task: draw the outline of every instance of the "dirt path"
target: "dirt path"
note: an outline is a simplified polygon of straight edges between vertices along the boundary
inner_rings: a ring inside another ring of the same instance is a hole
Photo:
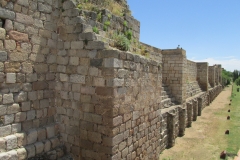
[[[185,135],[176,139],[176,143],[174,147],[170,148],[171,149],[164,150],[162,154],[160,154],[160,160],[219,160],[219,156],[221,152],[226,149],[227,145],[224,132],[227,128],[227,120],[229,99],[231,92],[232,86],[230,87],[226,87],[210,105],[205,108],[202,112],[202,116],[198,117],[197,121],[193,122],[191,128],[186,128]]]

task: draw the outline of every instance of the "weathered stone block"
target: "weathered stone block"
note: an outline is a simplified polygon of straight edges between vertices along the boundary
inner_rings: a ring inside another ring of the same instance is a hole
[[[111,68],[122,68],[123,66],[123,61],[115,58],[108,58],[104,59],[104,67]]]
[[[0,28],[0,40],[4,40],[6,36],[6,30],[4,28]]]
[[[19,148],[18,150],[17,148],[18,159],[21,160],[25,160],[27,157],[27,152],[25,148]]]
[[[21,13],[16,13],[16,21],[17,21],[24,24],[29,24],[30,25],[34,23],[34,21],[32,17],[33,16],[23,14]]]
[[[106,84],[108,87],[112,87],[123,86],[124,84],[124,79],[121,79],[116,78],[112,79],[108,79],[106,80]]]
[[[89,130],[88,135],[88,139],[93,142],[97,143],[101,143],[102,141],[101,134],[96,132],[90,132]]]
[[[16,83],[16,73],[7,73],[6,76],[6,83]]]
[[[11,93],[9,94],[4,94],[3,97],[3,104],[9,104],[14,102],[13,99],[13,94]]]
[[[10,115],[5,115],[4,118],[4,124],[8,124],[13,123],[14,119],[14,114],[8,114]]]
[[[4,27],[6,30],[7,31],[13,30],[13,24],[11,20],[7,19],[5,21],[5,26]]]
[[[29,110],[31,111],[27,111],[27,120],[31,120],[35,119],[35,114],[36,116],[35,110]]]
[[[1,18],[14,20],[15,18],[15,13],[12,11],[2,8],[0,8],[0,16]]]
[[[100,115],[89,113],[84,113],[84,120],[90,122],[100,124],[102,124],[102,116]]]
[[[14,101],[17,102],[23,102],[27,100],[27,92],[22,92],[18,93],[14,98]]]
[[[53,126],[47,126],[46,128],[47,138],[51,138],[55,136],[55,127]]]
[[[109,87],[96,87],[96,90],[95,91],[97,95],[108,96],[113,96],[114,90],[113,88]]]
[[[35,146],[33,145],[29,145],[24,148],[27,150],[27,158],[30,158],[35,156]]]
[[[47,99],[42,99],[44,100],[40,100],[40,108],[45,108],[49,107],[49,100]]]
[[[5,115],[7,112],[7,105],[0,105],[0,116]]]
[[[20,108],[19,104],[15,103],[13,104],[8,106],[7,110],[7,114],[11,114],[16,113],[20,111]]]
[[[7,150],[10,150],[18,148],[17,147],[17,137],[14,135],[10,135],[6,137],[5,136],[6,142],[6,146]]]
[[[72,41],[71,44],[71,49],[83,49],[83,41]]]
[[[18,62],[22,62],[27,60],[28,58],[28,54],[24,52],[15,51],[10,53],[9,52],[9,57],[11,61]]]
[[[55,148],[60,145],[60,143],[59,139],[55,137],[56,138],[52,138],[50,139],[52,147],[53,148]]]
[[[46,139],[46,130],[43,128],[37,130],[38,134],[38,141],[41,141]]]
[[[29,1],[27,0],[19,0],[16,2],[20,5],[27,7],[29,6]]]
[[[37,140],[37,131],[33,129],[34,130],[30,130],[27,134],[27,144],[31,144],[36,142]]]
[[[48,140],[47,140],[43,142],[44,144],[44,152],[48,152],[51,148],[51,142]]]
[[[33,101],[36,100],[37,100],[37,91],[32,91],[34,92],[29,92],[28,95],[28,99]]]
[[[4,70],[4,65],[1,61],[0,63],[0,72],[3,72]]]
[[[70,82],[74,83],[78,83],[85,84],[85,76],[76,74],[72,74],[74,75],[70,75]]]
[[[11,73],[18,72],[20,71],[21,65],[20,63],[16,62],[6,62],[4,63],[5,67],[5,72]]]
[[[21,122],[26,120],[26,112],[19,112],[15,114],[15,122]]]
[[[79,63],[79,58],[77,57],[70,57],[69,62],[70,66],[71,65],[77,66]]]
[[[23,33],[11,30],[11,31],[8,32],[9,37],[14,40],[17,41],[24,42],[28,42],[29,41],[28,36],[28,34]]]
[[[15,135],[17,138],[18,143],[18,147],[25,146],[27,143],[26,134],[24,133],[16,133]]]
[[[30,102],[22,102],[21,110],[23,111],[27,111],[30,110]]]
[[[3,51],[0,51],[0,61],[5,62],[7,59],[7,52]]]
[[[16,47],[16,42],[13,40],[5,40],[4,43],[4,47],[8,50],[14,50]]]
[[[6,150],[6,139],[2,138],[0,138],[0,152],[5,152]]]
[[[33,90],[43,90],[48,88],[48,84],[46,82],[42,81],[36,81],[38,82],[33,82],[32,86],[33,88]]]
[[[103,49],[107,49],[109,47],[107,43],[100,41],[90,41],[86,44],[88,45],[84,48],[89,49],[99,49],[97,50]]]
[[[96,86],[105,86],[105,79],[104,78],[100,78],[94,77],[93,80],[93,85]]]
[[[17,133],[21,131],[21,123],[14,123],[16,124],[12,124],[12,133]]]
[[[0,159],[5,160],[9,160],[9,158],[10,158],[8,153],[6,152],[2,153],[0,153]],[[1,9],[0,7],[0,11],[1,13]]]
[[[43,152],[44,148],[44,144],[42,142],[38,142],[34,144],[36,152],[36,154],[39,154]]]
[[[51,13],[52,11],[52,7],[51,6],[46,4],[38,3],[38,10],[45,13]]]
[[[35,67],[33,67],[36,72],[39,73],[47,73],[48,71],[48,66],[49,65],[45,64],[41,63],[43,64],[37,64],[33,66]]]

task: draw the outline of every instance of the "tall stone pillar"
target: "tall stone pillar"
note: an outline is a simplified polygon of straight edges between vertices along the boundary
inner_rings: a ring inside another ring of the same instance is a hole
[[[206,62],[200,62],[202,63],[197,63],[197,80],[200,86],[203,91],[208,91],[208,63]]]
[[[186,51],[182,49],[172,49],[170,50],[162,50],[163,66],[162,74],[163,78],[162,77],[163,84],[167,85],[170,90],[172,95],[175,99],[176,103],[181,104],[182,104],[185,102],[186,96],[186,85],[184,82],[184,81],[186,77],[186,71],[185,67],[186,63]]]

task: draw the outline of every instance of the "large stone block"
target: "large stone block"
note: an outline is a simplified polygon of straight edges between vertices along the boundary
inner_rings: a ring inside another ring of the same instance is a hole
[[[107,49],[109,47],[107,43],[100,41],[90,41],[86,44],[88,45],[84,48],[89,49],[98,49],[96,50]]]
[[[4,28],[0,28],[0,40],[4,40],[6,36],[6,30]]]
[[[38,142],[34,144],[36,152],[36,154],[39,154],[43,152],[44,148],[44,144],[42,142]]]
[[[21,122],[26,120],[26,112],[18,112],[17,114],[16,112],[15,118],[15,122]]]
[[[13,98],[13,94],[11,93],[9,94],[4,94],[3,97],[3,104],[9,104],[14,102]]]
[[[5,72],[11,73],[18,72],[20,71],[21,65],[19,62],[6,62],[4,63],[5,67]]]
[[[19,148],[18,150],[17,148],[18,160],[25,160],[27,157],[27,152],[25,148]]]
[[[6,76],[6,83],[16,83],[16,73],[7,73]]]
[[[29,158],[34,157],[36,153],[35,152],[35,146],[33,145],[29,145],[24,148],[27,150],[27,158]]]
[[[7,112],[7,105],[0,105],[0,116],[5,115]]]
[[[16,41],[24,42],[28,42],[29,41],[28,36],[28,34],[23,33],[16,31],[12,31],[14,30],[10,31],[9,30],[8,34],[10,38]]]
[[[104,67],[111,68],[122,68],[123,66],[123,61],[115,58],[105,58],[104,61]]]
[[[5,153],[0,153],[0,159],[5,160],[9,160],[10,156],[7,152],[3,152]]]
[[[1,126],[0,129],[0,137],[3,137],[11,134],[11,125],[6,125],[8,126]]]
[[[46,4],[38,3],[38,10],[45,13],[51,13],[52,11],[52,7],[51,6]]]
[[[24,52],[15,51],[10,53],[9,52],[9,57],[11,61],[18,62],[23,62],[27,60],[28,58],[28,54]]]
[[[13,104],[8,106],[7,110],[7,114],[11,114],[16,113],[20,111],[20,108],[19,104],[15,103]]]
[[[9,124],[13,123],[14,119],[14,114],[7,114],[9,115],[5,115],[4,118],[4,124],[7,125],[5,124]]]
[[[17,21],[24,24],[32,25],[34,22],[34,21],[31,15],[27,15],[20,13],[16,13],[16,21]]]
[[[2,8],[0,8],[0,16],[1,18],[14,20],[15,18],[15,13],[12,11]]]
[[[70,82],[74,83],[78,83],[85,84],[85,76],[76,74],[72,74],[71,76],[70,74]]]
[[[71,44],[71,49],[83,49],[83,41],[72,41]]]
[[[4,43],[4,47],[8,50],[14,50],[16,47],[16,42],[13,40],[5,40]]]
[[[33,129],[34,130],[30,130],[27,134],[27,144],[31,144],[36,142],[37,140],[37,131]]]
[[[7,54],[8,56],[7,52],[3,51],[0,51],[0,60],[1,62],[5,62],[7,59]]]
[[[6,142],[6,146],[7,150],[10,150],[18,148],[17,147],[17,137],[14,135],[10,135],[6,137],[5,136]]]
[[[47,138],[51,138],[55,136],[55,128],[52,124],[52,126],[47,126],[46,128]]]
[[[4,138],[0,138],[0,153],[3,152],[7,151],[6,150],[6,139]]]

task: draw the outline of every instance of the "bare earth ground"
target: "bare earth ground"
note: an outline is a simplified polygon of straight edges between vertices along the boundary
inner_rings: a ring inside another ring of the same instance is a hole
[[[225,137],[226,137],[225,132],[228,128],[227,127],[227,118],[229,106],[228,105],[230,101],[229,99],[231,92],[232,86],[225,88],[215,99],[209,106],[206,106],[202,112],[202,116],[198,117],[197,121],[193,122],[191,128],[186,128],[185,135],[177,138],[175,146],[169,149],[164,150],[160,155],[160,160],[219,160],[220,153],[227,148],[227,143]]]

